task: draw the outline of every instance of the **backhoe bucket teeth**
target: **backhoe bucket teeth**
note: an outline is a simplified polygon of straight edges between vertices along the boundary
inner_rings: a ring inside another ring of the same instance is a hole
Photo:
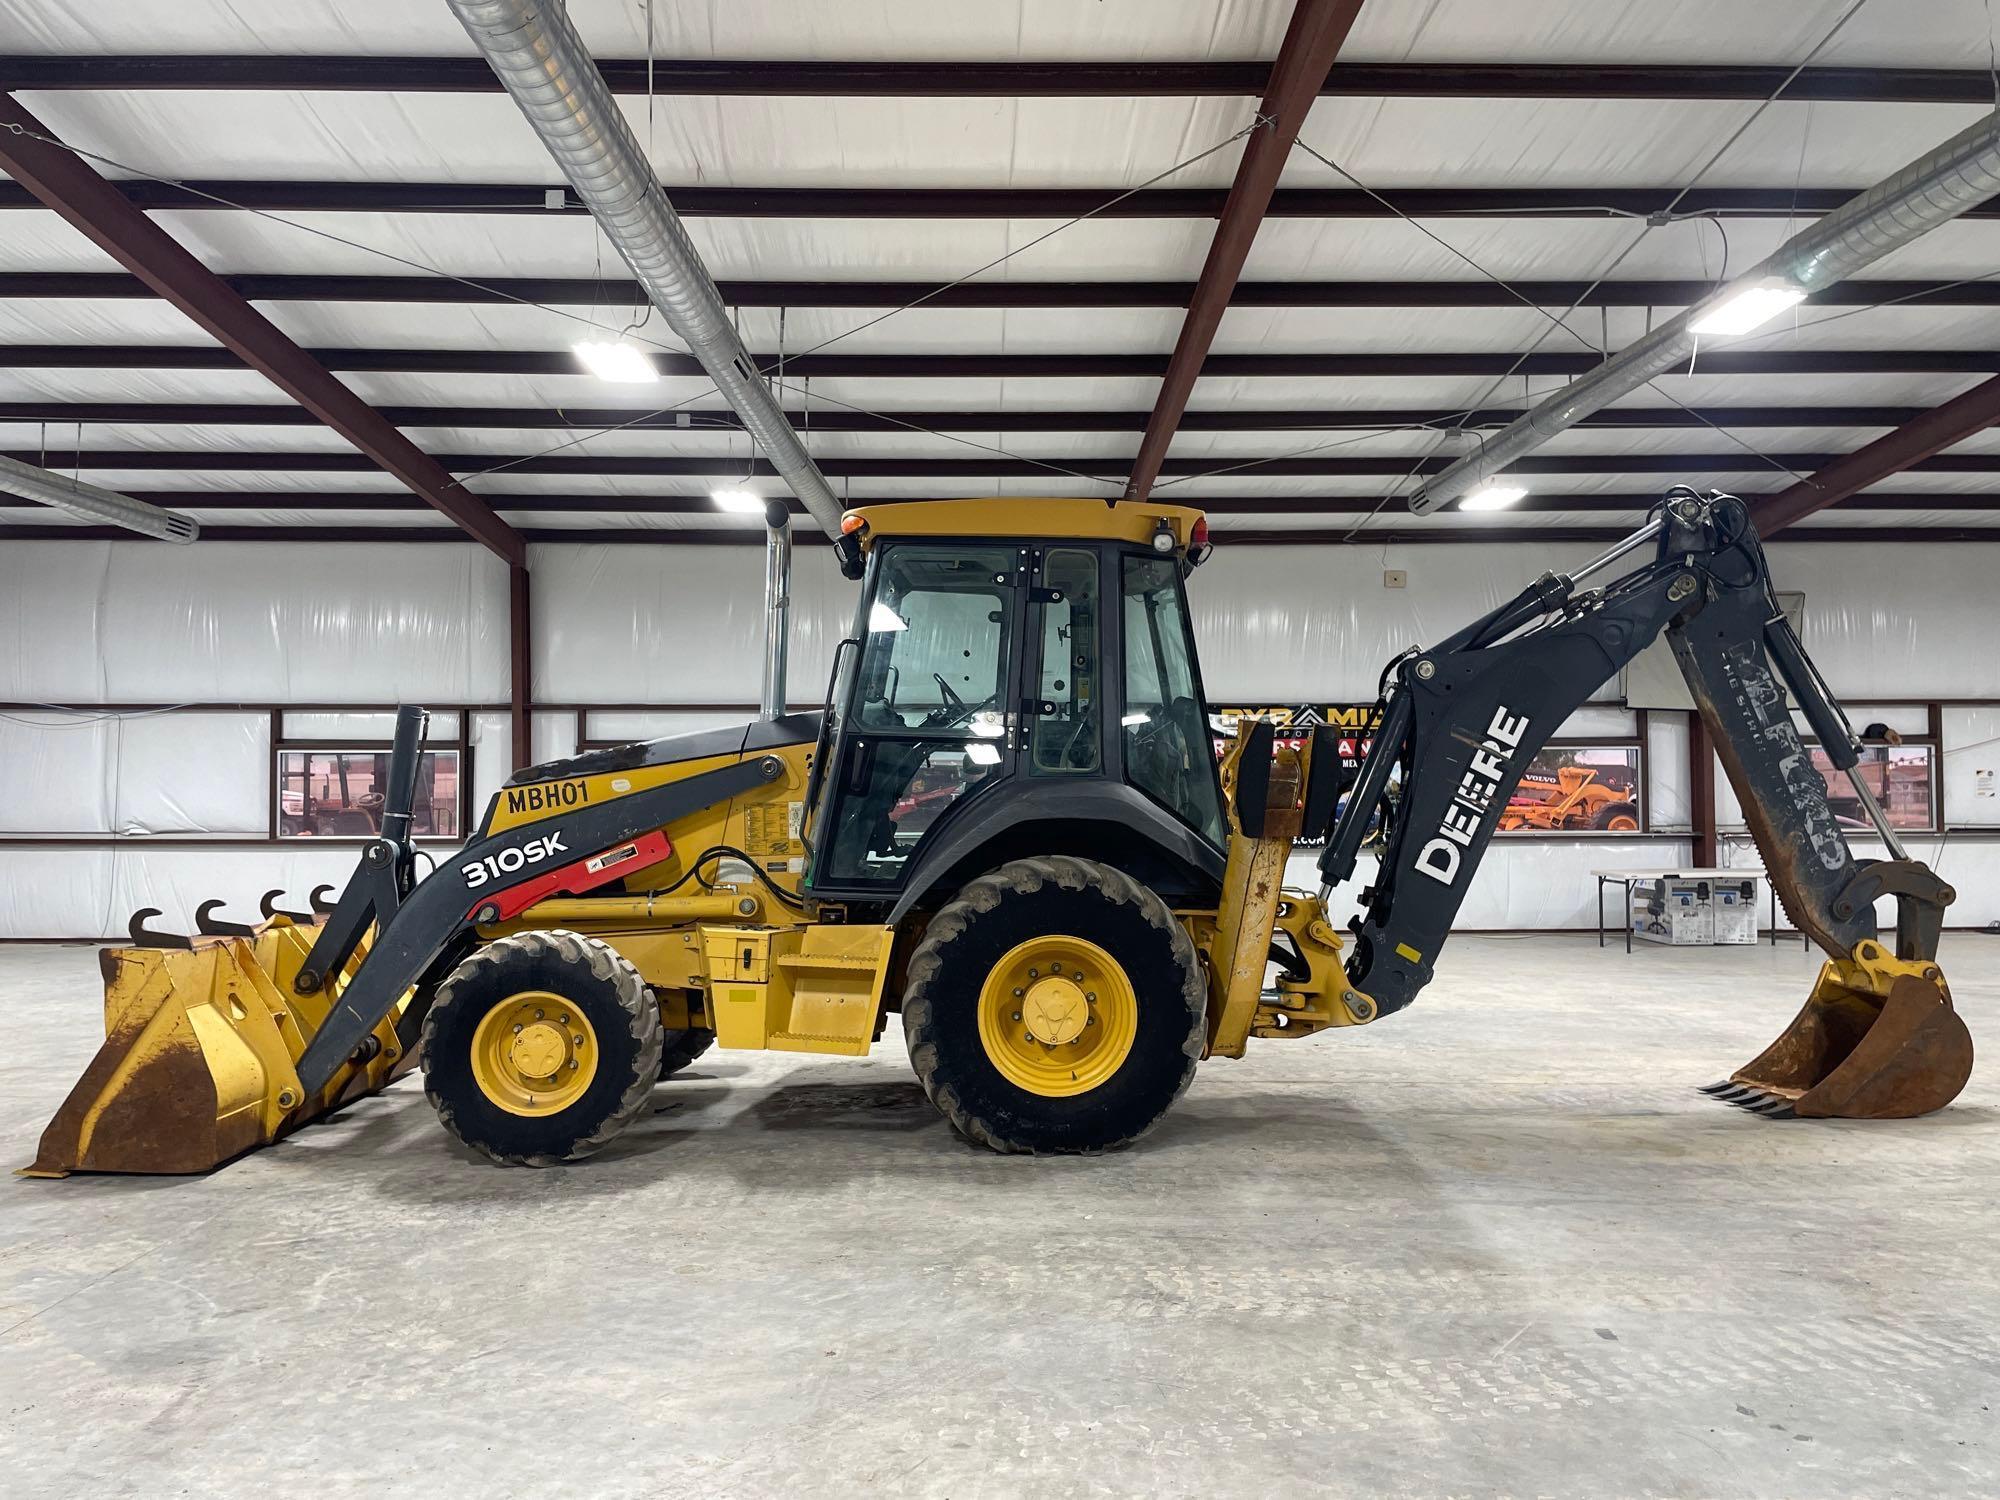
[[[1959,1094],[1971,1073],[1973,1042],[1935,966],[1891,960],[1864,942],[1855,960],[1826,963],[1810,998],[1785,1031],[1750,1064],[1702,1092],[1743,1109],[1771,1117],[1889,1119],[1918,1117],[1943,1107]]]
[[[71,1172],[196,1173],[211,1169],[391,1082],[413,1063],[395,1037],[400,1004],[322,1090],[308,1098],[295,1066],[345,983],[345,975],[315,995],[299,995],[292,984],[320,927],[282,913],[252,928],[206,919],[210,934],[165,946],[135,918],[136,947],[105,949],[99,956],[105,983],[105,1041],[41,1137],[37,1158],[23,1174],[58,1178]],[[350,974],[366,950],[365,942],[347,967]]]

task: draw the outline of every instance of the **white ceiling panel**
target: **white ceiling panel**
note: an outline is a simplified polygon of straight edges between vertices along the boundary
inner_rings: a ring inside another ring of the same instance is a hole
[[[1255,105],[1249,98],[824,98],[680,96],[655,99],[649,127],[645,99],[624,96],[619,104],[664,184],[819,188],[834,178],[849,187],[1132,187],[1219,145],[1248,124]],[[110,158],[107,176],[561,185],[562,176],[512,102],[501,94],[217,92],[25,92],[22,101],[67,141]],[[1238,153],[1218,151],[1174,174],[1172,186],[1228,186]]]
[[[1607,186],[1679,188],[1688,184],[1755,112],[1756,120],[1699,180],[1705,187],[1866,187],[1975,122],[1986,112],[1976,105],[1851,102],[1781,103],[1757,113],[1759,102],[1620,99],[1371,99],[1330,97],[1316,101],[1300,139],[1370,187],[1578,188]],[[1283,178],[1286,187],[1345,187],[1349,184],[1303,151],[1293,151]]]

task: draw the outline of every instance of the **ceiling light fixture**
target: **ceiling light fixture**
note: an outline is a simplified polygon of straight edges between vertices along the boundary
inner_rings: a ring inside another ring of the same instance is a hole
[[[590,373],[608,382],[623,383],[649,383],[659,380],[659,374],[651,359],[637,347],[622,341],[603,342],[586,340],[573,344],[573,352]]]
[[[762,515],[767,507],[764,498],[750,491],[738,488],[713,490],[710,497],[719,510],[734,514],[751,514]]]
[[[1689,325],[1693,333],[1706,336],[1735,336],[1749,333],[1805,299],[1806,291],[1779,278],[1763,278],[1727,291],[1717,303]]]
[[[1521,486],[1492,481],[1462,498],[1458,508],[1467,511],[1486,511],[1503,509],[1513,505],[1527,494],[1527,490]]]

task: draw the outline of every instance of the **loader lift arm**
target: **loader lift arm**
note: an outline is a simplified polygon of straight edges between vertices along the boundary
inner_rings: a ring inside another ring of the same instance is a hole
[[[1377,879],[1363,894],[1347,975],[1353,990],[1385,1014],[1406,1007],[1427,982],[1510,794],[1531,760],[1574,711],[1664,631],[1741,804],[1768,875],[1793,922],[1832,958],[1812,1001],[1774,1052],[1799,1039],[1789,1060],[1766,1056],[1738,1075],[1737,1102],[1801,1113],[1922,1113],[1954,1097],[1970,1067],[1970,1045],[1934,964],[1944,908],[1955,895],[1927,866],[1908,857],[1865,783],[1853,774],[1863,749],[1777,603],[1764,554],[1742,501],[1680,487],[1669,493],[1644,526],[1572,574],[1550,574],[1430,650],[1407,652],[1386,670],[1381,727],[1320,861],[1322,900],[1353,874],[1372,815],[1381,809],[1385,834]],[[1819,1109],[1827,1083],[1852,1093],[1857,1080],[1830,1076],[1848,1057],[1871,1061],[1860,1040],[1889,1006],[1906,1011],[1936,1057],[1888,1078],[1878,1060],[1854,1108]],[[1891,859],[1856,860],[1787,706],[1787,688],[1833,766],[1846,773]],[[1898,903],[1893,956],[1878,941],[1873,902],[1886,895]],[[1598,589],[1582,589],[1583,581],[1650,545],[1651,557]],[[1400,766],[1400,796],[1388,794]]]

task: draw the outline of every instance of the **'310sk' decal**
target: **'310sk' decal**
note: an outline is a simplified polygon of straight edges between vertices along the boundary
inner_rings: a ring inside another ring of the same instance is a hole
[[[477,888],[489,882],[520,871],[528,866],[542,863],[555,854],[569,852],[559,831],[529,841],[524,844],[467,862],[459,867],[469,888]]]

